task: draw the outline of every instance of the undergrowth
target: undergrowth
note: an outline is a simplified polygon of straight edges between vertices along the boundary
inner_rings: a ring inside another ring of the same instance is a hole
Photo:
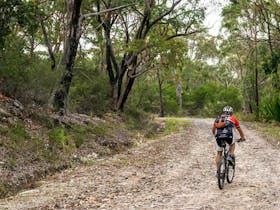
[[[178,118],[167,118],[165,119],[164,120],[164,124],[165,122],[164,128],[162,134],[163,135],[168,135],[168,134],[180,132],[183,128],[184,129],[190,125],[187,120]]]

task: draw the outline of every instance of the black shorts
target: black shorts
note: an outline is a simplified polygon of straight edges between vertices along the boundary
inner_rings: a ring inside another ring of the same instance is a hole
[[[233,139],[231,138],[216,138],[217,146],[218,146],[217,149],[219,152],[221,150],[222,144],[221,145],[222,141],[224,141],[228,144],[230,145],[233,144]]]

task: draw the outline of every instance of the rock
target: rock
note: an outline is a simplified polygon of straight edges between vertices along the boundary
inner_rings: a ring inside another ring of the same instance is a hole
[[[3,117],[11,117],[12,115],[4,110],[5,109],[0,108],[0,115],[1,119]]]
[[[14,100],[13,105],[13,106],[22,111],[24,108],[22,104],[17,100]]]

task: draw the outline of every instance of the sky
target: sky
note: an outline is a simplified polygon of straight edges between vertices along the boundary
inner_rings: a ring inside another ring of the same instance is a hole
[[[201,4],[207,8],[206,13],[206,17],[204,23],[204,25],[208,28],[210,28],[208,32],[212,35],[218,35],[221,24],[221,19],[222,21],[221,15],[222,9],[225,5],[229,3],[229,1],[227,0],[205,0],[201,1],[204,2]]]

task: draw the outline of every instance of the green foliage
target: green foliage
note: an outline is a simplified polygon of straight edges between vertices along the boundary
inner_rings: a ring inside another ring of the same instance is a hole
[[[263,124],[261,128],[259,129],[261,130],[268,136],[271,138],[271,137],[276,139],[278,142],[279,144],[280,140],[280,128],[279,130],[280,124],[278,123],[279,124],[275,123],[271,123],[267,124]]]
[[[176,87],[174,85],[170,84],[167,84],[163,91],[163,98],[164,102],[165,112],[171,114],[177,114],[179,109],[178,100],[177,102],[176,93]]]
[[[92,113],[97,115],[101,115],[105,112],[109,110],[111,106],[111,87],[108,81],[107,75],[103,72],[99,70],[95,67],[97,63],[93,63],[92,61],[85,61],[77,67],[77,72],[73,80],[72,86],[70,90],[70,95],[71,99],[70,104],[70,109],[76,112],[88,114]]]
[[[178,131],[178,127],[177,122],[176,120],[168,119],[170,120],[166,120],[165,125],[164,133],[165,135],[173,132],[177,132]]]
[[[279,68],[280,68],[279,66],[280,62],[280,49],[278,49],[278,52],[274,52],[272,55],[267,58],[268,57],[264,55],[264,61],[262,65],[262,67],[264,70],[266,74],[277,73]]]
[[[262,118],[270,120],[274,120],[280,122],[280,94],[276,94],[272,96],[268,96],[264,98],[263,99],[261,103],[260,109],[261,115]]]
[[[184,101],[187,101],[186,107],[187,111],[191,114],[205,116],[211,116],[216,115],[221,113],[224,106],[228,105],[232,106],[235,112],[239,111],[241,108],[241,101],[240,94],[237,88],[232,86],[227,88],[219,84],[215,83],[209,83],[202,86],[196,88],[188,92],[188,94],[184,96]]]
[[[72,136],[76,147],[79,148],[85,141],[86,137],[86,133],[88,132],[86,128],[78,126],[79,127],[75,127],[73,128],[73,132]]]
[[[71,136],[66,133],[64,127],[58,127],[60,128],[55,128],[49,131],[48,134],[49,139],[49,143],[51,147],[56,147],[60,149],[67,149],[69,148],[69,144],[70,142]]]
[[[80,134],[77,134],[74,139],[75,145],[77,148],[81,147],[81,145],[85,142],[85,138],[84,135]]]
[[[108,134],[109,128],[105,125],[99,125],[93,128],[93,133],[98,136],[104,136],[107,132]]]
[[[39,57],[30,58],[27,54],[24,53],[26,49],[23,41],[16,36],[10,36],[9,39],[9,45],[6,45],[6,49],[2,53],[2,55],[0,51],[0,91],[5,93],[5,95],[15,98],[19,100],[24,104],[29,104],[34,103],[42,105],[47,103],[50,96],[51,90],[56,82],[56,78],[60,73],[57,71],[51,71],[50,64]]]
[[[142,112],[140,111],[138,112],[137,109],[142,110],[146,112],[158,113],[160,104],[159,100],[159,96],[158,83],[156,79],[152,79],[151,77],[148,77],[140,81],[137,81],[135,88],[131,95],[130,99],[128,101],[127,105],[127,109],[126,111],[129,115],[133,113],[135,114],[136,119],[138,119],[138,117],[136,113]],[[169,79],[168,83],[164,85],[163,90],[163,101],[165,109],[165,113],[170,115],[179,113],[178,112],[178,102],[176,96],[176,88],[170,80]]]
[[[35,7],[34,3],[30,1],[16,0],[1,0],[0,3],[0,14],[1,12],[0,21],[0,52],[4,46],[6,41],[5,38],[13,31],[16,26],[19,26],[26,30],[26,31],[31,34],[35,34],[34,33],[38,27],[38,23],[36,19],[35,12]]]
[[[255,115],[251,113],[238,112],[236,113],[235,111],[234,115],[238,120],[243,121],[252,122],[256,121],[256,117]]]
[[[182,120],[174,119],[170,118],[170,119],[165,120],[165,126],[164,130],[163,135],[167,135],[171,133],[175,133],[180,131],[180,129],[184,128],[190,125],[188,123],[186,120]]]
[[[135,85],[130,98],[128,99],[127,106],[134,106],[136,110],[137,108],[145,111],[146,112],[154,112],[158,111],[158,106],[159,106],[158,102],[159,100],[158,91],[158,87],[157,83],[151,78],[147,77],[140,80],[140,79],[135,82]]]
[[[22,148],[20,147],[24,146],[23,144],[25,139],[29,137],[28,133],[24,125],[21,121],[18,121],[9,131],[9,136],[11,140],[11,146],[15,149]]]
[[[8,191],[8,187],[3,183],[2,182],[1,180],[0,183],[0,196],[1,198],[7,195]]]
[[[147,125],[148,119],[148,114],[138,107],[132,106],[128,106],[125,112],[126,113],[122,113],[122,116],[126,123],[130,129],[140,129],[145,128],[145,125]]]

